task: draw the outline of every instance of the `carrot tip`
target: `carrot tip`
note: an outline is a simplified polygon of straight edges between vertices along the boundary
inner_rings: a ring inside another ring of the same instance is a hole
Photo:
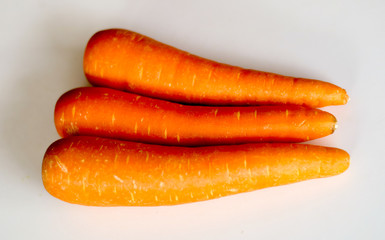
[[[334,124],[331,129],[331,134],[333,134],[338,127],[338,125],[336,124]]]

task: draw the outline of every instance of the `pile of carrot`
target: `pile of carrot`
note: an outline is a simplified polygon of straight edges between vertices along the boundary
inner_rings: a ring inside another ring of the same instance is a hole
[[[347,104],[348,96],[345,90],[333,84],[317,80],[290,77],[232,66],[199,57],[167,45],[137,33],[121,29],[112,29],[99,32],[92,36],[85,49],[83,66],[86,77],[93,86],[73,89],[63,94],[55,104],[54,121],[58,133],[62,138],[51,144],[45,153],[42,166],[42,180],[47,191],[55,197],[67,202],[90,206],[152,206],[173,205],[208,200],[235,194],[312,179],[333,176],[343,172],[349,167],[349,154],[341,149],[300,143],[330,135],[336,129],[336,118],[331,114],[318,108],[326,106]]]

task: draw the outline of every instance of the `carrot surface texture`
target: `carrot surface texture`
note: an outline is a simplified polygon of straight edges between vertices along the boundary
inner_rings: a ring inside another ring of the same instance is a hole
[[[278,143],[272,144],[267,143],[223,146],[214,146],[190,148],[186,147],[152,145],[104,138],[81,136],[73,136],[56,141],[47,149],[42,166],[42,180],[47,191],[55,197],[70,203],[94,206],[149,206],[172,205],[202,201],[279,185],[283,185],[311,179],[333,176],[343,172],[349,167],[349,155],[341,149],[301,144]]]
[[[324,111],[300,106],[278,106],[220,107],[184,105],[146,97],[112,89],[95,87],[85,87],[71,90],[60,97],[56,104],[55,111],[55,125],[60,136],[64,137],[72,135],[90,135],[150,143],[169,145],[181,145],[188,146],[233,144],[257,142],[301,142],[327,136],[335,130],[336,119],[333,115]]]
[[[331,105],[339,105],[347,103],[348,97],[345,90],[333,84],[317,80],[291,77],[270,73],[246,69],[216,62],[196,56],[159,42],[153,39],[131,31],[120,29],[110,29],[98,32],[90,39],[86,47],[83,65],[85,74],[90,83],[94,85],[115,88],[153,97],[177,102],[213,105],[245,105],[288,104],[302,105],[316,108]]]

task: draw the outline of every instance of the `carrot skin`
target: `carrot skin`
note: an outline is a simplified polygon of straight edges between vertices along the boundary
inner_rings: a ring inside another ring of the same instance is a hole
[[[270,143],[221,146],[213,146],[192,148],[184,147],[154,145],[110,139],[82,136],[75,136],[58,140],[51,145],[46,152],[42,166],[42,180],[47,191],[55,197],[70,203],[92,206],[149,206],[172,205],[202,201],[274,186],[278,186],[311,179],[333,176],[343,172],[349,167],[349,155],[341,149],[301,144]]]
[[[55,125],[60,136],[64,137],[74,135],[89,135],[121,139],[125,140],[168,145],[196,146],[203,145],[218,145],[260,142],[301,142],[327,136],[335,130],[336,119],[333,115],[324,111],[300,106],[291,106],[285,105],[277,106],[221,107],[184,105],[141,96],[121,91],[106,88],[90,87],[84,87],[71,90],[60,97],[56,104],[55,111]]]
[[[89,41],[85,50],[83,65],[85,74],[90,83],[96,86],[101,86],[119,89],[153,97],[177,102],[213,105],[245,105],[288,104],[302,105],[316,108],[331,105],[339,105],[347,103],[349,98],[345,90],[333,84],[317,80],[291,77],[232,66],[216,62],[196,56],[159,42],[153,39],[131,31],[120,29],[110,29],[97,32]]]

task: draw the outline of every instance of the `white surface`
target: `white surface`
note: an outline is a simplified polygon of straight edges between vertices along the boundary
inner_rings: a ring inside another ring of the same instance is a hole
[[[384,96],[385,82],[385,1],[321,1],[220,1],[105,1],[4,1],[0,1],[0,202],[0,239],[234,239],[385,239],[385,124]],[[58,138],[53,121],[54,104],[60,95],[71,88],[87,85],[82,69],[82,57],[85,44],[95,31],[112,27],[127,28],[199,55],[230,64],[288,75],[322,79],[346,88],[351,98],[349,105],[327,108],[339,119],[339,127],[333,135],[312,143],[343,148],[351,154],[351,166],[347,172],[336,177],[311,181],[253,192],[206,202],[169,207],[141,208],[95,208],[67,204],[52,197],[43,189],[40,172],[43,155],[49,144]]]

